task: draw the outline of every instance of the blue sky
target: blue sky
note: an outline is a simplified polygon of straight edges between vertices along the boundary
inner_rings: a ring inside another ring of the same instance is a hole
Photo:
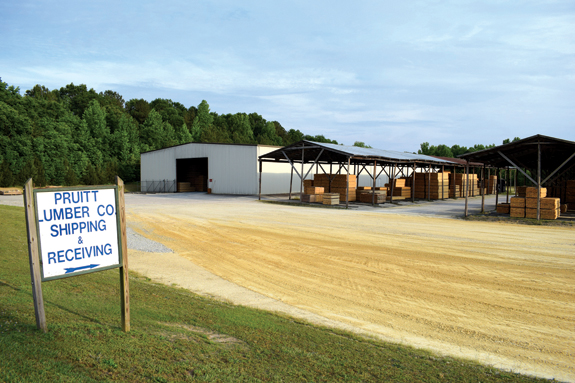
[[[54,90],[72,82],[103,91],[109,89],[119,92],[125,100],[167,98],[191,107],[206,99],[215,113],[257,112],[268,120],[278,120],[287,129],[298,129],[307,134],[322,134],[347,145],[360,140],[376,148],[416,152],[421,142],[452,145],[499,144],[504,138],[525,137],[539,133],[575,141],[575,1],[356,1],[149,1],[7,0],[0,3],[0,78],[26,91],[38,83]]]

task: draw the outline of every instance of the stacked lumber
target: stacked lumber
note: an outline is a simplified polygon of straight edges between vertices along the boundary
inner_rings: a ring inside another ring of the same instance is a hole
[[[512,197],[510,200],[511,205],[510,214],[511,217],[528,218],[537,218],[537,208],[538,202],[540,207],[540,218],[551,220],[556,219],[560,216],[561,210],[560,198],[546,197],[547,192],[547,188],[541,188],[541,198],[537,199],[538,191],[538,187],[527,187],[519,192],[526,197]]]
[[[498,205],[497,203],[496,209],[497,213],[502,214],[510,214],[510,203],[499,203]]]
[[[518,186],[517,189],[517,196],[525,198],[526,196],[526,191],[527,187],[525,186]]]
[[[324,189],[323,187],[309,186],[305,186],[304,184],[304,194],[315,195],[325,194],[324,193]]]
[[[195,192],[196,190],[197,189],[193,186],[192,186],[190,182],[178,182],[177,185],[177,192]]]
[[[344,201],[346,200],[347,184],[347,175],[337,174],[339,175],[323,174],[314,174],[314,186],[319,187],[323,187],[324,191],[328,191],[331,193],[338,193],[340,196],[340,200]],[[349,201],[356,201],[356,197],[357,179],[356,175],[349,175]],[[331,184],[330,183],[330,178],[332,179]]]
[[[465,197],[465,194],[467,182],[467,174],[463,173],[453,173],[450,177],[450,185],[459,186],[460,192],[459,197]],[[469,181],[468,196],[474,196],[479,195],[479,190],[477,186],[477,175],[469,173]]]
[[[359,193],[359,201],[365,203],[375,203],[379,204],[381,203],[385,203],[385,201],[387,196],[387,192],[384,190],[364,190]]]
[[[520,218],[524,218],[525,216],[525,207],[526,203],[524,197],[511,197],[510,200],[510,215],[511,217]]]
[[[443,199],[449,197],[449,173],[415,173],[415,181],[414,185],[415,189],[415,197],[422,199],[430,198],[433,199]]]
[[[324,189],[323,187],[313,186],[313,180],[304,180],[304,193],[301,198],[301,202],[307,202],[312,203],[314,202],[319,203],[323,203],[323,199]]]
[[[0,190],[0,195],[22,195],[23,193],[21,190],[17,189],[8,189],[6,190]]]
[[[360,193],[362,191],[366,190],[370,190],[373,188],[369,187],[357,187],[357,192]]]
[[[490,175],[487,181],[486,190],[486,194],[496,194],[497,182],[497,176],[495,175]]]
[[[340,200],[339,199],[340,196],[339,193],[324,193],[322,196],[322,203],[325,205],[338,205]]]
[[[301,202],[314,203],[323,203],[323,195],[325,194],[303,194],[301,198]]]
[[[206,176],[202,175],[197,175],[192,178],[191,184],[195,187],[196,191],[200,192],[204,192],[207,191],[207,180]]]
[[[395,197],[401,197],[410,198],[411,196],[411,187],[394,187],[393,190],[393,194],[392,194],[395,200]],[[391,190],[390,188],[388,194],[391,194]]]
[[[450,185],[449,188],[449,197],[452,198],[457,198],[461,196],[461,192],[460,187],[459,185]]]

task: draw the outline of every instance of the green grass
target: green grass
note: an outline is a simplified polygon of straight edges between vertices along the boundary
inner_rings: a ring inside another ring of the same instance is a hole
[[[534,382],[539,380],[451,358],[438,357],[425,351],[366,339],[341,331],[313,326],[291,318],[199,297],[185,290],[156,284],[144,277],[132,273],[130,279],[132,331],[125,333],[120,330],[119,271],[111,270],[47,282],[42,285],[49,333],[36,330],[30,280],[23,208],[0,205],[0,382],[89,382],[112,381],[141,382],[375,382],[391,381],[396,382]]]

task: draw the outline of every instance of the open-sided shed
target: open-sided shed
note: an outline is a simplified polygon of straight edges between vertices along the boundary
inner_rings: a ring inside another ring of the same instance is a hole
[[[530,137],[507,144],[458,156],[467,162],[476,161],[497,168],[513,168],[520,172],[538,188],[538,202],[542,187],[547,186],[555,187],[565,190],[566,180],[575,179],[575,142],[538,134]],[[537,218],[540,219],[540,202],[537,206]],[[467,217],[467,199],[465,213]]]
[[[451,161],[430,156],[411,153],[324,143],[303,140],[293,144],[259,156],[259,162],[260,186],[263,169],[263,163],[285,163],[291,165],[292,180],[294,171],[300,179],[300,195],[303,191],[303,181],[315,167],[317,173],[321,172],[332,175],[344,174],[348,176],[352,174],[358,176],[365,171],[373,181],[374,190],[377,178],[384,172],[388,177],[393,191],[393,180],[399,175],[407,176],[410,172],[414,177],[416,169],[423,169],[428,173],[443,171],[446,167],[461,166]],[[346,208],[349,203],[349,186],[346,195]],[[305,164],[311,165],[305,173]],[[290,181],[290,196],[293,181]],[[415,198],[413,190],[411,199]],[[259,196],[261,197],[261,186]]]

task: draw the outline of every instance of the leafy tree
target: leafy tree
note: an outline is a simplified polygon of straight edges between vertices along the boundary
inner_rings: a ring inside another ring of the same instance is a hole
[[[188,143],[193,141],[193,139],[192,135],[188,129],[187,125],[184,122],[180,127],[176,127],[175,130],[175,137],[178,144],[183,144]]]
[[[262,130],[260,134],[257,138],[257,143],[265,145],[274,145],[281,146],[282,142],[281,138],[277,136],[275,126],[272,122],[267,122]]]
[[[363,142],[357,141],[355,141],[353,145],[353,146],[365,148],[372,148],[371,146],[367,145]]]
[[[143,124],[151,110],[152,109],[150,105],[146,100],[142,99],[131,99],[125,104],[125,108],[126,112],[132,116],[139,124]]]
[[[290,129],[287,133],[287,142],[285,142],[286,145],[290,145],[294,143],[298,142],[304,139],[304,135],[301,131],[292,129]]]
[[[3,161],[0,166],[0,187],[9,187],[13,185],[14,185],[14,177],[12,172],[8,163],[8,161]]]
[[[336,144],[337,146],[338,142],[335,140],[331,140],[327,138],[322,135],[310,136],[312,135],[306,135],[305,134],[304,139],[311,141],[323,143],[327,143]]]
[[[140,152],[142,153],[147,151],[154,150],[160,148],[162,140],[163,127],[163,123],[161,115],[153,109],[152,110],[141,127],[140,130]]]
[[[60,100],[66,105],[72,113],[78,116],[82,116],[92,100],[97,100],[99,96],[94,89],[88,90],[86,85],[82,84],[77,86],[71,83],[64,87],[60,88],[59,95]]]

